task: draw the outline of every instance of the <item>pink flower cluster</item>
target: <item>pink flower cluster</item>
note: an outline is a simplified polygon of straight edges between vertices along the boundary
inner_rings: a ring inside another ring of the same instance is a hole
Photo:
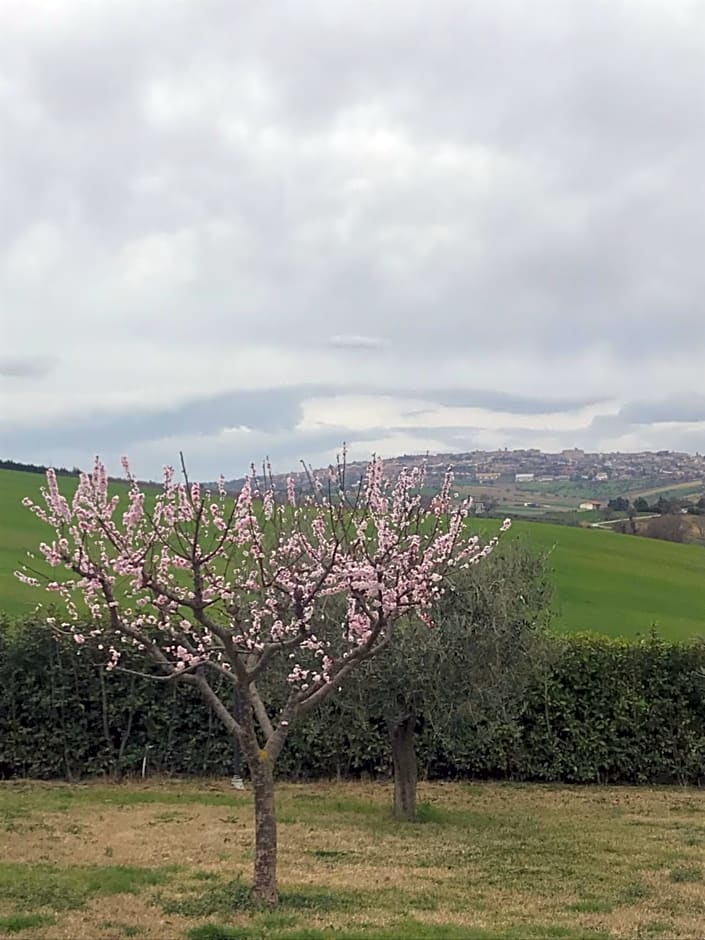
[[[280,502],[270,480],[261,481],[253,470],[236,498],[227,493],[222,477],[215,493],[199,485],[175,482],[173,468],[165,468],[163,487],[153,494],[142,488],[123,459],[129,486],[125,511],[118,513],[119,496],[110,496],[106,468],[97,458],[91,474],[82,474],[71,502],[60,494],[54,472],[48,471],[42,506],[26,499],[23,503],[54,531],[54,538],[39,547],[49,565],[66,569],[49,587],[62,596],[75,623],[86,608],[93,621],[90,635],[105,641],[113,669],[126,647],[149,652],[165,669],[177,673],[208,666],[229,671],[244,663],[253,673],[275,653],[286,652],[290,661],[289,682],[303,690],[314,690],[334,680],[351,660],[388,641],[395,624],[403,615],[417,615],[430,624],[430,610],[442,594],[447,570],[478,563],[494,548],[497,538],[484,545],[468,531],[469,501],[459,502],[451,495],[453,476],[450,470],[430,507],[423,506],[424,467],[403,471],[393,483],[386,478],[382,461],[373,459],[358,487],[347,487],[343,467],[333,468],[325,484],[311,475],[311,494],[301,495],[291,478]],[[342,620],[333,621],[326,611],[337,597]],[[35,584],[34,577],[18,571],[19,579]],[[80,646],[85,639],[85,629],[73,637]]]

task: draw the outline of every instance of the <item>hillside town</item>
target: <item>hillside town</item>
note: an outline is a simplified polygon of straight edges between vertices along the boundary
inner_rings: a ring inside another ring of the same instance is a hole
[[[705,456],[699,453],[693,454],[663,450],[655,452],[592,453],[575,448],[555,453],[545,453],[538,449],[481,451],[419,455],[403,455],[385,460],[385,470],[393,478],[403,467],[414,466],[425,460],[427,467],[427,483],[433,486],[440,481],[450,465],[454,471],[456,485],[516,483],[547,483],[557,481],[590,481],[595,482],[647,480],[677,484],[705,478]],[[348,464],[348,479],[356,481],[366,468],[366,462],[356,461]],[[291,475],[299,482],[303,482],[305,474],[301,471]],[[243,481],[235,480],[230,485],[236,488]],[[283,482],[287,475],[280,475]]]
[[[481,483],[577,481],[583,480],[599,482],[653,478],[676,483],[697,479],[705,473],[705,456],[668,451],[629,453],[592,453],[577,449],[564,450],[558,453],[545,453],[537,449],[517,450],[503,450],[489,452],[479,451],[458,454],[429,456],[429,476],[441,475],[449,463],[453,466],[458,483]],[[402,457],[399,462],[416,462],[418,457]]]

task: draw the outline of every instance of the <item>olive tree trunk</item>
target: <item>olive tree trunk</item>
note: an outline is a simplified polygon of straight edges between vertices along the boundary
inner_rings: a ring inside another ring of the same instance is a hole
[[[418,773],[415,746],[415,736],[416,716],[412,714],[399,719],[391,726],[390,731],[394,776],[394,813],[398,818],[413,820],[416,814],[416,794]]]

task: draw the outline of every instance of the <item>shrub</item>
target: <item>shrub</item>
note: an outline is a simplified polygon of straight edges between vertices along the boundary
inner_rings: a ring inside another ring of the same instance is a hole
[[[705,762],[705,645],[667,643],[654,636],[633,643],[598,636],[552,637],[550,660],[527,683],[522,707],[505,720],[498,716],[494,699],[483,697],[469,709],[458,703],[456,721],[448,721],[439,734],[432,721],[419,721],[419,757],[428,777],[476,777],[584,783],[701,783]],[[87,647],[78,652],[54,641],[46,624],[30,621],[0,625],[0,777],[68,778],[139,773],[146,754],[149,771],[171,774],[229,775],[232,764],[232,744],[210,711],[190,689],[151,683],[135,675],[100,670]],[[293,732],[281,759],[280,775],[292,778],[382,776],[391,772],[385,716],[332,699]]]

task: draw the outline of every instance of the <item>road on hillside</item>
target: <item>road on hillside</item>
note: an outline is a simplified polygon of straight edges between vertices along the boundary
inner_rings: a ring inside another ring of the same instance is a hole
[[[594,528],[607,527],[628,521],[628,516],[608,521],[595,522],[590,524],[590,527]],[[652,514],[644,515],[634,517],[634,521],[637,522],[653,518],[656,518],[661,514],[656,513]]]

